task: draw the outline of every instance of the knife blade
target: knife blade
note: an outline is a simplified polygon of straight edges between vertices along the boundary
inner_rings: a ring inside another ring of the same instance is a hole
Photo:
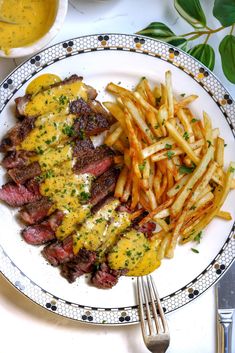
[[[233,319],[233,315],[235,308],[235,261],[233,263],[221,279],[216,286],[217,311],[217,321],[218,353],[231,353],[231,330]]]

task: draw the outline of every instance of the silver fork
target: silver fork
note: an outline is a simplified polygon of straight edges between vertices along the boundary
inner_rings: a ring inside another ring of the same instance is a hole
[[[137,278],[137,288],[139,305],[139,309],[141,325],[142,332],[144,341],[147,348],[153,353],[165,353],[169,345],[170,339],[169,331],[168,326],[163,309],[162,308],[159,296],[155,284],[150,274],[146,276]],[[146,311],[146,317],[145,314],[145,309]]]

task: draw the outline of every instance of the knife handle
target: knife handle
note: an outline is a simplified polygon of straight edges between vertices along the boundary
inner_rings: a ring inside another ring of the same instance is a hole
[[[219,322],[221,325],[221,329],[217,331],[219,336],[220,334],[219,341],[221,343],[219,353],[231,353],[231,330],[233,318],[233,310],[226,309],[228,310],[219,310],[218,312]]]

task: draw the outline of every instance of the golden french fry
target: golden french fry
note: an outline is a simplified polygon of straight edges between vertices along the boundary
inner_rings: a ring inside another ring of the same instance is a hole
[[[142,150],[142,155],[144,159],[159,151],[168,147],[168,145],[171,149],[174,143],[174,139],[170,137],[165,137],[167,138],[162,138],[162,139],[158,141],[153,144],[150,145]]]
[[[214,198],[214,194],[211,191],[203,195],[203,197],[202,197],[198,200],[195,202],[195,205],[196,209],[197,209],[206,204]]]
[[[173,216],[175,216],[182,210],[185,201],[189,195],[191,193],[192,189],[196,183],[202,176],[205,172],[207,166],[213,157],[214,153],[214,147],[210,146],[207,152],[202,159],[197,167],[192,174],[192,175],[182,189],[181,193],[177,196],[175,201],[171,208],[171,209]]]
[[[171,199],[169,199],[156,208],[151,212],[144,218],[143,218],[139,224],[141,225],[144,224],[150,220],[154,217],[154,215],[167,208],[171,206],[174,200],[173,198]]]
[[[119,138],[121,135],[123,131],[122,127],[120,126],[116,128],[112,133],[107,136],[106,137],[104,141],[104,142],[106,145],[111,147],[111,146],[115,144],[115,143]]]
[[[133,95],[133,93],[131,91],[124,88],[111,82],[111,83],[108,84],[106,88],[108,91],[114,94],[123,96],[131,98]]]
[[[187,212],[188,211],[183,211],[182,213],[176,222],[176,224],[175,224],[171,240],[166,252],[165,256],[168,258],[173,258],[174,252],[174,250],[177,244],[177,241],[180,235],[180,231],[183,225]]]
[[[124,157],[119,155],[118,156],[114,156],[114,164],[119,165],[125,164],[124,163]]]
[[[174,196],[180,191],[187,182],[190,176],[188,175],[184,175],[180,180],[176,182],[172,188],[170,188],[167,192],[168,197],[172,198]]]
[[[139,186],[138,179],[133,173],[133,177],[132,192],[132,199],[130,208],[134,210],[137,205],[139,201]]]
[[[189,96],[188,96],[177,102],[177,104],[175,105],[175,109],[176,113],[180,108],[183,108],[187,106],[198,98],[198,96],[196,95],[191,95]]]
[[[167,208],[163,210],[156,214],[155,215],[153,218],[154,220],[160,218],[165,218],[169,216],[170,216],[170,210]]]
[[[178,117],[183,126],[185,131],[183,136],[185,140],[191,143],[195,141],[195,139],[192,127],[188,119],[186,112],[182,108],[178,110],[177,116]]]
[[[231,184],[231,189],[235,189],[235,179],[232,179]]]
[[[216,214],[216,216],[229,221],[230,220],[232,220],[232,216],[231,216],[230,212],[226,212],[226,211],[219,210]]]
[[[121,142],[123,141],[118,140],[114,143],[113,147],[117,150],[123,153],[124,153],[125,149],[125,147],[123,143]]]
[[[209,116],[206,112],[203,112],[204,132],[205,130],[205,139],[207,143],[207,147],[208,147],[213,143],[212,130],[212,125],[211,120]]]
[[[139,111],[132,101],[128,99],[125,98],[124,103],[132,117],[135,122],[138,126],[149,143],[151,143],[155,142],[155,138],[154,138],[150,129],[144,120],[143,120]]]
[[[184,234],[184,238],[182,241],[183,243],[194,239],[197,234],[209,224],[214,217],[215,217],[217,213],[221,208],[229,192],[231,183],[233,176],[235,168],[235,163],[233,162],[232,162],[227,170],[226,174],[225,179],[224,187],[222,189],[219,185],[214,192],[215,196],[213,209],[205,215],[199,223],[195,226],[191,232],[192,233],[188,233],[186,230],[182,233]]]
[[[154,216],[154,221],[166,232],[170,231],[169,230],[169,227],[167,223],[163,219],[155,217]]]
[[[149,103],[153,106],[157,105],[156,104],[156,101],[152,91],[150,87],[149,82],[145,77],[143,80],[143,82],[145,89],[146,95]]]
[[[200,159],[196,156],[191,147],[186,141],[179,133],[176,129],[170,122],[166,122],[166,125],[168,132],[170,135],[175,141],[179,146],[189,157],[195,164],[198,164],[200,161]]]
[[[167,131],[165,125],[166,122],[168,118],[168,111],[166,105],[164,104],[165,105],[161,105],[159,109],[157,117],[158,117],[158,122],[160,127],[162,131],[163,136],[167,136]]]
[[[122,201],[120,202],[126,203],[128,200],[131,194],[132,184],[132,176],[130,172],[127,177],[126,184],[124,190],[123,195],[120,200]]]
[[[168,247],[171,239],[171,235],[170,234],[166,234],[163,238],[158,249],[157,256],[158,259],[161,260],[165,257],[166,250]]]
[[[124,166],[121,171],[116,184],[114,195],[115,197],[120,198],[123,196],[124,188],[127,180],[128,172],[128,168],[125,166]]]
[[[215,156],[215,160],[221,168],[222,166],[223,168],[224,162],[224,139],[223,139],[219,137],[217,137],[216,141]]]
[[[146,194],[149,200],[149,202],[151,209],[152,210],[156,209],[157,205],[157,202],[154,194],[152,190],[150,189],[146,191]]]
[[[125,132],[126,129],[125,118],[125,116],[123,111],[118,104],[111,102],[104,102],[103,104],[120,124],[122,128]]]
[[[169,119],[172,119],[174,116],[174,102],[173,95],[172,84],[172,80],[171,71],[166,71],[165,76],[165,81],[167,94],[167,98],[168,114]]]

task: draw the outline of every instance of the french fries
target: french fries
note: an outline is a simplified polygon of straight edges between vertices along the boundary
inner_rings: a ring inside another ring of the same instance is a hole
[[[159,238],[157,257],[160,261],[164,257],[173,258],[177,242],[184,243],[193,240],[215,216],[227,221],[231,220],[231,213],[220,210],[230,190],[235,188],[235,180],[233,176],[235,169],[233,162],[225,173],[224,168],[224,141],[218,128],[212,126],[212,122],[208,114],[204,111],[202,121],[195,117],[188,105],[197,99],[197,95],[189,95],[180,100],[174,97],[171,72],[167,71],[165,75],[165,82],[152,88],[147,78],[142,78],[136,88],[132,91],[113,83],[108,84],[107,90],[116,97],[116,102],[105,102],[104,105],[117,121],[106,135],[105,143],[119,152],[114,158],[115,163],[121,170],[116,186],[114,194],[122,202],[129,203],[134,218],[147,211],[148,213],[139,223],[140,227],[150,221],[154,221],[160,230],[156,234]]]

